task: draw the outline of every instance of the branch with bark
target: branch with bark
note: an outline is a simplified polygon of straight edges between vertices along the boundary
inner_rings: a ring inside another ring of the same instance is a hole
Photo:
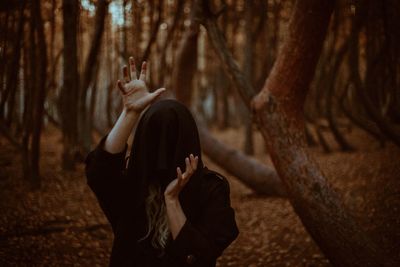
[[[246,155],[240,151],[232,148],[219,141],[205,128],[207,127],[198,122],[199,133],[203,152],[214,162],[240,180],[244,184],[258,194],[265,196],[278,197],[287,197],[286,191],[277,174],[275,169],[258,161],[255,159]]]

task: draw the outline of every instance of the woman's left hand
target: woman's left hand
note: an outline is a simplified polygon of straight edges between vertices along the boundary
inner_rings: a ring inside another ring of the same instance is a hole
[[[198,156],[195,157],[192,153],[190,156],[185,158],[186,168],[185,172],[182,174],[181,168],[177,167],[177,178],[172,181],[167,187],[164,193],[165,200],[172,201],[178,200],[178,198],[179,194],[185,185],[186,185],[190,178],[196,170],[198,165]]]

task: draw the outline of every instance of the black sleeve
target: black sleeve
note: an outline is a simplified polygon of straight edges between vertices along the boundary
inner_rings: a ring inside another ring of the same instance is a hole
[[[85,161],[86,165],[85,171],[86,171],[87,182],[89,186],[95,194],[103,211],[113,228],[117,222],[121,210],[122,194],[121,194],[124,187],[124,181],[125,157],[127,148],[127,144],[122,152],[114,154],[108,152],[103,149],[105,140],[108,136],[104,136],[96,148],[88,154]]]
[[[193,225],[188,219],[174,241],[173,240],[166,250],[184,266],[207,266],[215,264],[216,260],[229,245],[235,240],[239,233],[235,219],[234,211],[230,205],[229,190],[229,184],[225,179],[217,184],[211,193],[203,214],[199,222]]]

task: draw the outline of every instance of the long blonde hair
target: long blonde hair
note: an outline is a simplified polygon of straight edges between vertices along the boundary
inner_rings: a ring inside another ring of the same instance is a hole
[[[157,184],[150,184],[148,190],[148,195],[146,199],[145,206],[146,211],[148,231],[146,235],[139,240],[139,242],[149,237],[152,231],[154,231],[151,239],[151,243],[154,248],[164,249],[167,243],[170,232],[169,228],[168,223],[166,208],[163,195],[161,191],[161,186]]]

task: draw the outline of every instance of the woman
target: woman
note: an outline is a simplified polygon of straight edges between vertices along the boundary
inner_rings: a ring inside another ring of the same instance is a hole
[[[89,185],[96,195],[100,205],[113,229],[114,239],[110,262],[110,266],[199,266],[203,267],[215,266],[216,260],[227,246],[237,237],[238,233],[233,210],[230,205],[229,185],[226,179],[217,173],[206,168],[202,162],[199,138],[195,121],[187,108],[175,100],[167,99],[154,101],[165,91],[164,87],[150,94],[145,86],[146,65],[144,61],[138,80],[134,60],[130,58],[130,76],[126,65],[123,69],[124,83],[118,80],[118,86],[122,95],[124,106],[122,113],[110,133],[102,139],[96,149],[90,152],[86,160],[86,172]],[[125,157],[128,138],[138,120],[128,163],[126,164]]]

